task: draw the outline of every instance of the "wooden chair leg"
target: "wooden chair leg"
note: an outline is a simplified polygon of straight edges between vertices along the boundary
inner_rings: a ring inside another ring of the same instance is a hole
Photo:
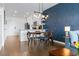
[[[28,40],[28,46],[30,46],[30,44],[31,40],[29,38]]]

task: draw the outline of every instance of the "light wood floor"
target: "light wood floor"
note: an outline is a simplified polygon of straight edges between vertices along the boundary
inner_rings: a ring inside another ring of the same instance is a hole
[[[41,41],[34,41],[37,43],[33,43],[28,46],[28,42],[25,41],[21,42],[19,41],[19,37],[18,36],[14,37],[15,36],[7,38],[6,42],[5,40],[4,48],[3,46],[0,52],[0,55],[3,56],[48,56],[49,55],[48,52],[50,49],[54,49],[62,47],[65,47],[63,45],[56,43],[52,44],[48,43],[43,42],[45,41],[39,42]]]

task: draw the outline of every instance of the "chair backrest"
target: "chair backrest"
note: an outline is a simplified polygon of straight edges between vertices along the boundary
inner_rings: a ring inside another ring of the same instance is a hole
[[[46,32],[43,34],[47,37],[52,37],[52,32]]]
[[[29,32],[27,32],[27,38],[29,39],[31,35],[31,33]]]

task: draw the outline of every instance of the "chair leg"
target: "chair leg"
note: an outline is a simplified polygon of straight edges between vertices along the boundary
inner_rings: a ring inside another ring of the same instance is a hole
[[[30,40],[28,40],[28,45],[29,47]]]
[[[46,45],[50,46],[50,42],[48,38],[46,41]]]
[[[33,38],[32,43],[33,48],[35,45],[35,40]]]
[[[41,42],[43,42],[43,39],[40,39],[39,43],[40,43],[39,45],[40,47],[42,43]]]

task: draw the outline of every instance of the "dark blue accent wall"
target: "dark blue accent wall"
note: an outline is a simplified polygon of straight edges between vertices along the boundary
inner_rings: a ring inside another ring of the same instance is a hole
[[[77,3],[62,3],[58,4],[55,6],[48,9],[43,12],[43,14],[48,14],[49,16],[47,21],[49,22],[45,23],[48,25],[48,30],[54,32],[55,39],[59,41],[65,42],[64,36],[65,34],[64,30],[64,26],[69,25],[67,26],[71,26],[71,30],[79,30],[79,4]]]

